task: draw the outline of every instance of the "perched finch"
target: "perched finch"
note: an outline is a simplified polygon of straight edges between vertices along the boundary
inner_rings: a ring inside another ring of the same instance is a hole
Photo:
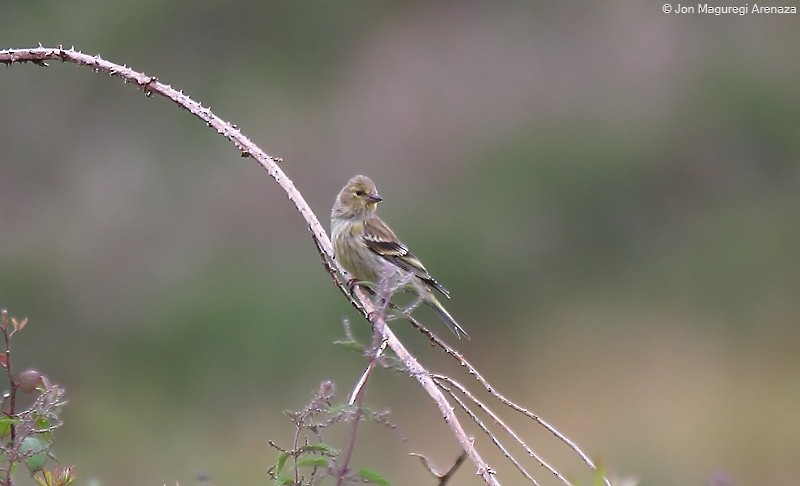
[[[432,288],[449,298],[449,292],[431,276],[423,265],[396,236],[393,232],[376,214],[378,203],[382,201],[373,181],[365,176],[359,175],[354,177],[345,185],[336,198],[332,209],[331,220],[331,234],[335,258],[357,281],[378,284],[381,278],[395,278],[408,281],[404,289],[417,294],[423,302],[433,309],[458,337],[469,337],[437,299]]]

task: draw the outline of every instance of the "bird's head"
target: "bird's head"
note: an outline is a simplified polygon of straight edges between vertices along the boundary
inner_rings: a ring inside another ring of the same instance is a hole
[[[362,216],[373,213],[377,210],[377,204],[383,200],[377,191],[375,183],[368,177],[361,175],[357,175],[350,180],[339,193],[334,208],[334,212],[343,217],[355,217]]]

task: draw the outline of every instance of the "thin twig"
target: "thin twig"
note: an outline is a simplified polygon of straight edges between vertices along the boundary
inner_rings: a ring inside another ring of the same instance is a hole
[[[295,431],[293,439],[293,446],[292,444],[293,451],[297,451],[299,446],[299,441],[301,433],[301,427],[300,423],[295,423]],[[299,485],[299,474],[298,459],[298,455],[294,454],[293,456],[294,474],[294,483]]]
[[[512,401],[503,395],[480,374],[474,366],[457,351],[410,315],[403,316],[414,327],[426,336],[430,341],[459,362],[462,367],[466,368],[468,374],[473,376],[489,393],[506,406],[534,421],[540,425],[575,452],[592,471],[602,473],[588,456],[571,440],[544,419]],[[607,486],[612,486],[608,478],[602,475],[603,482]]]
[[[349,463],[353,453],[359,424],[361,417],[367,382],[387,346],[387,341],[384,336],[387,330],[385,322],[387,308],[390,304],[392,295],[400,288],[407,284],[410,276],[404,281],[393,283],[389,272],[385,271],[379,284],[379,300],[380,304],[371,316],[373,317],[373,344],[368,354],[369,358],[367,367],[353,390],[349,404],[355,406],[355,413],[347,450],[345,452],[343,461],[337,476],[337,486],[341,485],[348,471]]]
[[[367,381],[371,373],[375,366],[376,361],[372,360],[369,364],[365,373],[364,378],[363,386],[359,387],[353,404],[355,408],[353,418],[353,422],[347,448],[344,453],[341,465],[336,473],[337,479],[336,485],[341,486],[347,475],[351,458],[354,451],[359,425],[363,411],[363,405],[365,394]]]
[[[353,405],[357,402],[357,397],[365,386],[370,374],[373,370],[384,350],[387,348],[387,341],[381,341],[381,342],[378,348],[374,353],[374,357],[369,360],[368,364],[351,393],[349,401],[348,400],[349,405]]]
[[[467,458],[466,452],[462,452],[451,467],[446,474],[442,476],[439,486],[445,486],[448,481],[453,478],[457,471]]]
[[[369,356],[368,365],[355,387],[351,395],[350,404],[355,406],[355,413],[350,437],[347,450],[345,452],[343,461],[338,473],[337,486],[341,485],[348,471],[349,463],[353,453],[359,424],[362,415],[364,398],[366,394],[366,385],[371,374],[387,346],[387,341],[384,337],[387,330],[385,323],[386,311],[388,305],[394,292],[407,282],[402,282],[396,287],[392,285],[389,273],[385,272],[379,286],[380,304],[373,314],[373,343],[368,355]]]
[[[13,376],[10,342],[12,332],[9,328],[10,321],[8,313],[6,309],[0,310],[2,322],[0,322],[0,328],[4,341],[3,366],[5,369],[9,383],[9,392],[8,410],[2,410],[3,414],[8,417],[15,417],[15,401],[18,385]],[[13,421],[10,424],[10,440],[12,447],[16,447],[16,426]],[[9,463],[9,467],[5,470],[6,474],[3,482],[4,486],[11,486],[11,476],[13,464]]]
[[[496,435],[492,433],[484,423],[452,390],[442,383],[437,382],[437,385],[443,390],[463,409],[485,434],[489,437],[492,442],[501,452],[520,472],[523,476],[531,482],[534,486],[538,486],[538,483],[527,471],[508,451]]]
[[[462,452],[446,473],[442,474],[437,472],[427,457],[418,453],[409,453],[409,455],[420,458],[424,468],[433,476],[439,480],[438,486],[445,486],[454,475],[467,458],[466,452]]]
[[[570,485],[571,483],[527,445],[495,412],[465,388],[462,384],[451,378],[445,375],[434,374],[433,377],[437,383],[444,382],[456,388],[470,400],[486,413],[508,434],[521,446],[522,446],[528,455],[536,460],[541,466],[545,468],[565,484]],[[452,395],[452,391],[448,389],[445,390]]]

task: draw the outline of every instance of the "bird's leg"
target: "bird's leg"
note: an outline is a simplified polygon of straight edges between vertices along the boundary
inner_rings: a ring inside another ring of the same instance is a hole
[[[354,278],[351,278],[347,280],[346,285],[349,291],[351,296],[353,295],[354,289],[360,283],[358,279]]]
[[[347,287],[349,291],[352,298],[355,287],[361,287],[364,291],[373,296],[377,296],[377,292],[373,288],[373,283],[368,281],[364,281],[352,278],[346,282]]]
[[[363,288],[367,292],[375,296],[374,290],[368,286],[368,282],[356,279],[357,278],[351,278],[345,283],[348,289],[351,297],[353,297],[354,293],[355,287],[359,286]]]

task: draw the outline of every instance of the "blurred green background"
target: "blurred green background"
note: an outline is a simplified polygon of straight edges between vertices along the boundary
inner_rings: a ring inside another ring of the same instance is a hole
[[[795,15],[665,15],[658,4],[619,2],[591,5],[449,2],[108,2],[85,0],[74,2],[6,2],[0,15],[0,47],[64,44],[157,76],[237,125],[268,153],[285,158],[282,166],[326,225],[333,196],[352,174],[365,173],[375,180],[385,201],[380,212],[454,295],[448,307],[474,339],[456,344],[499,389],[556,425],[610,471],[651,484],[705,485],[724,477],[736,484],[795,484],[800,476],[800,151],[800,18]],[[356,315],[330,282],[301,218],[267,173],[194,118],[165,101],[83,68],[53,63],[48,69],[19,64],[0,72],[0,305],[32,322],[15,344],[17,369],[34,365],[67,389],[70,400],[54,451],[63,463],[75,463],[83,485],[197,484],[197,475],[207,475],[215,485],[268,484],[265,471],[277,457],[267,439],[289,446],[293,428],[281,411],[302,408],[323,378],[336,381],[343,401],[364,366],[364,359],[330,343],[343,335],[342,318]],[[396,484],[435,484],[409,452],[426,453],[441,467],[458,455],[458,447],[414,381],[382,371],[368,388],[367,405],[390,411],[409,442],[376,425],[363,427],[353,466],[377,468]],[[555,438],[524,422],[515,421],[531,444],[568,476],[587,485],[586,469]],[[403,323],[393,327],[429,367],[461,374],[449,360]],[[473,431],[505,484],[525,484],[474,427]],[[454,484],[480,484],[467,464]],[[432,313],[418,312],[440,335],[451,338]],[[362,319],[352,325],[365,340],[370,335]],[[553,479],[530,462],[543,485]]]

